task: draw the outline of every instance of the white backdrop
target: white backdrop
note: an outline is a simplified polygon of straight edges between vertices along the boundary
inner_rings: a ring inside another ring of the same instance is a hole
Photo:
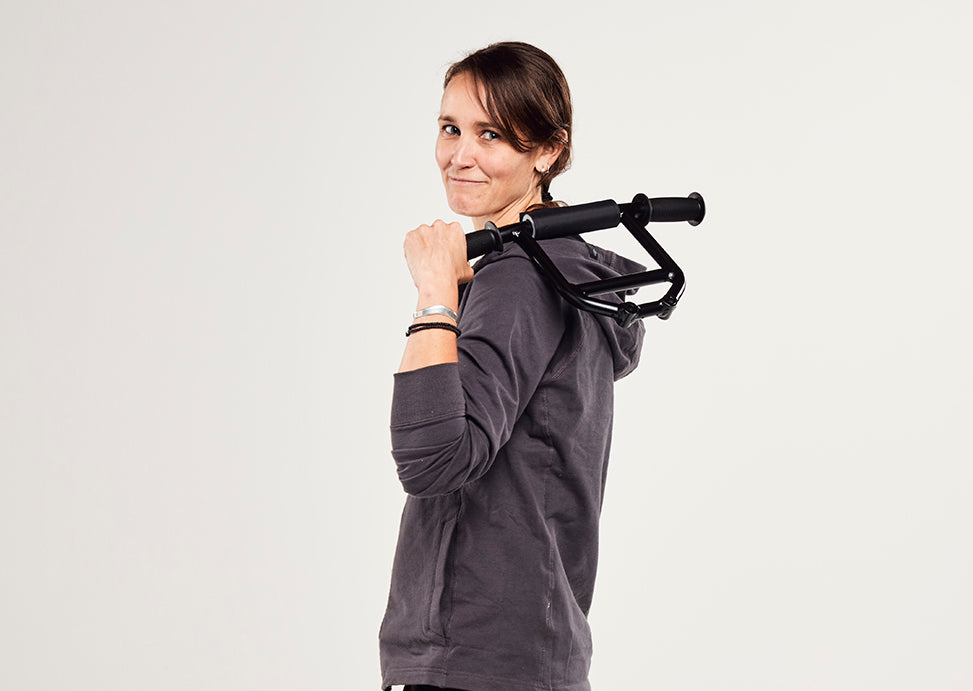
[[[693,3],[371,3],[337,8],[324,2],[2,2],[0,19],[0,688],[30,690],[377,689],[377,638],[403,496],[388,453],[387,408],[414,294],[401,255],[401,236],[414,226],[449,214],[431,153],[445,65],[494,40],[529,40],[553,54],[569,77],[576,105],[576,164],[552,189],[570,203],[702,192],[709,210],[702,226],[658,226],[657,236],[688,274],[688,289],[672,320],[649,320],[642,369],[619,385],[615,442],[604,516],[601,566],[593,609],[595,690],[965,690],[973,687],[973,485],[970,236],[972,9],[962,0]],[[594,242],[628,252],[621,230],[592,236]]]

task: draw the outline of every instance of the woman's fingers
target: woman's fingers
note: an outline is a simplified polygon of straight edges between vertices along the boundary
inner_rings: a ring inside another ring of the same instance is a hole
[[[427,283],[439,283],[448,282],[452,285],[469,281],[474,274],[466,258],[466,244],[462,226],[457,222],[447,223],[438,219],[429,225],[422,225],[407,233],[404,244],[404,252],[410,272],[417,287]]]

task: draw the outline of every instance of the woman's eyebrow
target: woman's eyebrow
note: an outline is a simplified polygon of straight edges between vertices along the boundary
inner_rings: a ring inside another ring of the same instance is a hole
[[[498,129],[498,125],[496,123],[485,121],[481,121],[473,123],[474,127],[481,129]],[[437,118],[439,122],[454,124],[457,122],[454,118],[448,115],[441,115]]]

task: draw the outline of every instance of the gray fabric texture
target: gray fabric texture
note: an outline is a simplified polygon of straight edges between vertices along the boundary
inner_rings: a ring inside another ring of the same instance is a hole
[[[502,252],[489,254],[476,265],[474,279],[461,291],[459,361],[395,375],[391,416],[392,456],[407,496],[401,520],[387,609],[379,635],[383,685],[421,684],[481,691],[586,691],[592,647],[587,618],[592,599],[598,556],[598,527],[610,451],[614,381],[632,371],[638,363],[644,330],[641,321],[625,329],[610,319],[577,310],[561,298],[518,246],[509,244]],[[642,270],[640,265],[572,237],[546,241],[541,244],[569,280],[579,283]]]

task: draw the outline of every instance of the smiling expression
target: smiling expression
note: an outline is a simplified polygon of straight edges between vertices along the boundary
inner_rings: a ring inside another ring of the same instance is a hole
[[[467,74],[459,74],[450,81],[443,94],[435,153],[442,176],[449,207],[456,213],[473,218],[475,228],[479,229],[489,220],[500,226],[518,221],[520,212],[541,201],[539,169],[552,163],[556,156],[549,146],[539,146],[527,152],[519,152],[505,139],[477,97],[472,79]]]

